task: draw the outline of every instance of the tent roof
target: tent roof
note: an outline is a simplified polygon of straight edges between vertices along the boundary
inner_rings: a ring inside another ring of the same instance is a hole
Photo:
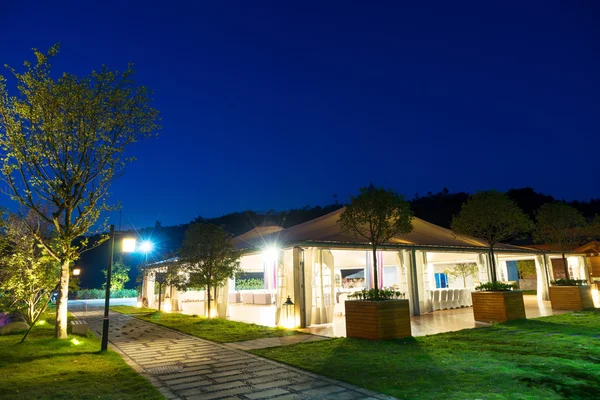
[[[256,245],[261,243],[261,238],[268,237],[273,234],[281,231],[285,229],[284,228],[270,221],[266,221],[249,231],[242,234],[238,236],[233,239],[235,246],[238,248],[255,247]]]
[[[368,244],[367,239],[353,236],[343,231],[338,223],[339,218],[344,209],[342,208],[323,216],[289,228],[276,231],[269,234],[249,235],[253,230],[235,238],[234,242],[237,248],[254,248],[276,243],[279,247],[304,242],[334,242],[348,244]],[[458,247],[487,247],[486,243],[481,239],[470,237],[457,236],[451,231],[418,218],[414,218],[412,222],[413,226],[413,231],[407,234],[397,235],[387,243],[392,244]],[[524,248],[498,243],[497,248],[520,250]]]

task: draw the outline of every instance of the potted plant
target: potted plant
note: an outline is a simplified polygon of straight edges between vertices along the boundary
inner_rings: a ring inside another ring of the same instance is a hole
[[[475,288],[476,291],[472,293],[472,297],[474,317],[475,321],[490,322],[503,322],[511,320],[526,318],[522,291],[518,290],[514,290],[517,286],[513,284],[507,284],[495,281],[481,284]]]
[[[377,340],[384,340],[407,337],[411,336],[409,302],[403,293],[389,289],[364,289],[349,296],[350,299],[345,302],[346,322],[346,331],[347,337],[362,338]]]
[[[552,281],[549,290],[551,304],[553,310],[561,310],[580,311],[586,309],[593,309],[594,305],[592,295],[591,286],[587,285],[587,280],[567,279],[560,279],[558,280]]]

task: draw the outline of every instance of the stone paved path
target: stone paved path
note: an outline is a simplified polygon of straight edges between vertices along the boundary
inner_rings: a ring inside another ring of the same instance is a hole
[[[289,366],[262,358],[226,345],[218,344],[184,334],[124,315],[111,312],[111,327],[109,339],[113,347],[122,354],[125,360],[154,384],[169,399],[203,400],[220,399],[234,400],[275,399],[281,400],[294,399],[338,399],[342,400],[393,399],[386,396],[314,374],[299,370]],[[71,311],[79,318],[87,321],[92,331],[99,335],[102,328],[102,309],[88,309],[87,312],[75,309]]]

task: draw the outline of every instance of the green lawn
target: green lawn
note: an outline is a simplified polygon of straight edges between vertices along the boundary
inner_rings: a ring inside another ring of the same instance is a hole
[[[161,312],[151,309],[143,309],[130,306],[111,306],[110,309],[124,314],[129,314],[139,319],[160,325],[201,338],[220,343],[236,342],[263,338],[287,336],[302,333],[295,330],[291,330],[280,328],[276,328],[216,318],[210,319],[193,315],[189,315],[178,313],[169,313]]]
[[[600,397],[600,312],[590,311],[499,324],[489,327],[395,341],[374,341],[341,338],[251,351],[256,354],[400,398],[438,399],[556,399],[560,398],[589,399]]]
[[[19,344],[23,334],[0,336],[0,397],[13,400],[48,399],[165,399],[162,395],[146,380],[125,363],[117,353],[110,351],[104,354],[99,354],[100,342],[90,332],[88,337],[69,336],[69,340],[57,340],[53,338],[54,328],[49,322],[53,320],[53,314],[46,314],[46,324],[35,326],[24,344]]]

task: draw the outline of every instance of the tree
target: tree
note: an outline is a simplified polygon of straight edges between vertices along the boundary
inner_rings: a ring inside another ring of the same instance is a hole
[[[112,267],[111,276],[110,289],[116,291],[123,290],[125,285],[129,280],[129,275],[130,267],[124,263],[122,256],[114,262]],[[107,271],[103,270],[104,275],[106,280]],[[104,283],[102,288],[106,288],[106,283]]]
[[[124,155],[125,150],[139,139],[151,136],[157,128],[158,112],[150,106],[151,93],[146,87],[134,85],[134,69],[130,65],[123,72],[111,71],[106,66],[83,77],[65,73],[56,78],[51,73],[50,59],[58,53],[58,45],[54,45],[46,54],[34,49],[35,63],[25,62],[25,72],[21,73],[9,68],[16,82],[16,92],[10,96],[6,78],[0,76],[0,146],[3,160],[2,173],[12,199],[25,209],[34,212],[37,216],[53,226],[58,246],[53,247],[30,226],[30,230],[51,257],[61,264],[59,293],[56,318],[56,338],[67,338],[67,298],[69,283],[69,273],[72,262],[78,258],[83,248],[90,247],[85,241],[78,247],[72,241],[84,235],[95,225],[103,212],[113,209],[108,203],[110,183],[123,172],[124,165],[133,159]],[[49,205],[51,213],[46,213],[39,207],[40,203]]]
[[[9,292],[9,307],[21,310],[28,321],[31,325],[44,310],[59,280],[60,266],[53,258],[49,257],[27,226],[35,227],[38,237],[43,237],[50,242],[51,238],[51,227],[32,212],[29,212],[25,219],[14,214],[9,215],[3,222],[3,235],[1,239],[0,268],[0,290]]]
[[[240,270],[240,262],[241,252],[234,247],[231,236],[220,227],[215,225],[202,223],[193,223],[186,232],[183,243],[179,251],[179,262],[189,274],[188,287],[202,287],[206,289],[208,318],[211,318],[211,290],[223,285]]]
[[[517,267],[519,275],[522,279],[526,279],[529,277],[534,276],[535,278],[537,271],[536,273],[536,268],[535,261],[533,260],[518,260],[517,263]]]
[[[476,274],[478,270],[477,264],[473,263],[460,263],[452,266],[452,268],[445,271],[448,276],[453,279],[462,279],[464,288],[467,288],[466,282],[466,278]]]
[[[343,230],[356,237],[364,238],[371,244],[373,256],[374,279],[376,293],[379,289],[378,278],[378,270],[376,253],[379,246],[387,242],[394,236],[411,232],[413,215],[408,204],[403,197],[393,191],[382,188],[376,189],[372,184],[367,188],[361,188],[357,196],[351,196],[350,201],[341,214],[338,222]]]
[[[491,273],[491,281],[496,283],[496,263],[494,253],[494,247],[500,242],[511,239],[523,233],[529,232],[532,228],[532,223],[528,216],[505,194],[497,191],[492,190],[479,192],[471,197],[462,207],[460,213],[452,219],[452,229],[457,235],[478,237],[484,239],[489,246]]]
[[[584,238],[587,232],[587,222],[584,216],[576,209],[568,204],[556,202],[546,204],[541,207],[537,215],[537,224],[534,233],[534,240],[557,246],[562,255],[565,273],[565,278],[569,279],[570,275],[568,269],[568,265],[565,253],[570,250],[572,245],[576,244]]]

